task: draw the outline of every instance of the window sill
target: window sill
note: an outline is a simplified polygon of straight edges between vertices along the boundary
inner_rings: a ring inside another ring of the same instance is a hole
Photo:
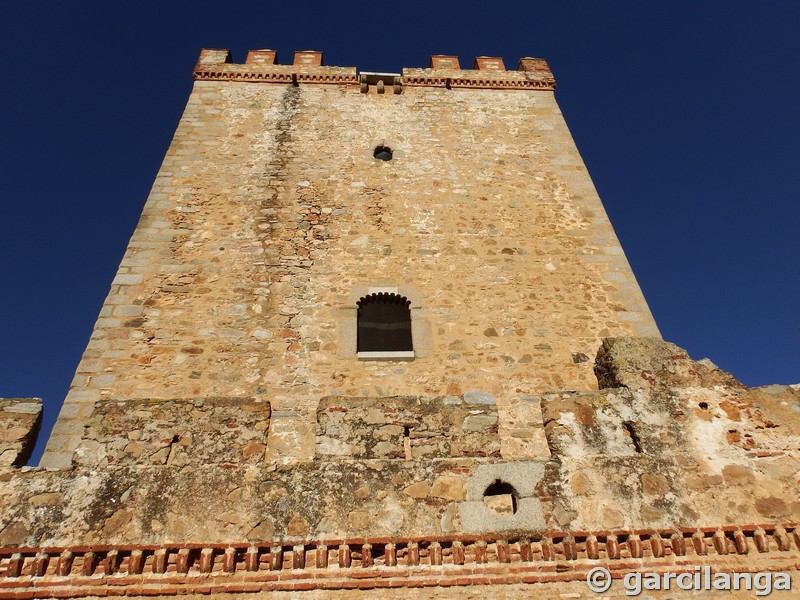
[[[414,351],[375,351],[371,352],[358,352],[357,354],[358,360],[377,360],[400,361],[409,361],[414,359],[415,355]]]

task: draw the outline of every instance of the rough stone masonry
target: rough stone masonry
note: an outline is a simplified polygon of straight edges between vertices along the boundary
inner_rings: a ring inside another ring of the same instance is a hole
[[[279,64],[274,51],[250,51],[245,64],[233,64],[227,51],[204,50],[195,68],[195,86],[91,337],[39,467],[24,467],[39,425],[38,399],[0,400],[0,598],[218,595],[440,586],[437,597],[459,597],[463,586],[491,585],[497,598],[536,583],[540,590],[573,595],[591,565],[606,564],[617,576],[633,568],[673,569],[699,563],[740,571],[796,569],[800,558],[800,391],[790,387],[746,388],[733,377],[662,340],[554,99],[554,80],[544,60],[525,58],[510,72],[499,57],[477,57],[474,69],[461,69],[456,56],[432,56],[430,68],[390,74],[323,65],[321,52],[297,52],[292,65]],[[360,303],[373,296],[398,298],[407,307],[413,350],[359,353]]]
[[[95,407],[110,401],[211,397],[252,398],[271,403],[273,418],[269,455],[273,461],[310,460],[317,402],[325,396],[378,397],[401,395],[446,396],[476,391],[497,399],[505,457],[536,458],[547,454],[538,408],[522,399],[553,389],[594,389],[591,360],[602,337],[659,333],[553,97],[553,79],[542,60],[523,59],[519,71],[502,71],[502,61],[480,61],[475,69],[444,68],[438,58],[433,69],[405,69],[397,86],[363,83],[354,68],[323,67],[321,53],[297,53],[295,65],[274,65],[274,56],[255,51],[244,65],[231,64],[225,51],[204,51],[195,69],[197,81],[95,327],[41,465],[68,468],[81,441],[95,435],[85,427]],[[411,301],[415,358],[406,362],[358,361],[354,331],[357,301],[372,289],[394,290]],[[372,156],[377,146],[391,147],[393,159],[385,162]]]

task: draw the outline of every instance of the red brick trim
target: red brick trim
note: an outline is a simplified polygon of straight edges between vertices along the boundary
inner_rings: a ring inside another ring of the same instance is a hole
[[[205,69],[194,71],[194,79],[200,81],[238,81],[259,83],[298,84],[332,84],[359,85],[358,75],[340,74],[320,74],[277,72],[237,71]],[[403,85],[421,87],[443,87],[451,89],[463,88],[480,89],[537,90],[555,90],[555,81],[551,79],[536,80],[528,79],[478,78],[469,78],[426,76],[404,76],[400,78]]]
[[[340,74],[319,74],[279,72],[238,71],[218,70],[207,69],[209,70],[195,70],[194,79],[200,81],[239,81],[269,83],[339,84],[359,85],[358,77],[354,75]]]
[[[709,565],[720,571],[800,570],[800,525],[753,525],[693,529],[578,532],[531,532],[525,535],[477,536],[272,542],[264,544],[179,544],[159,546],[85,546],[66,548],[0,548],[0,600],[21,600],[29,598],[71,598],[84,596],[163,595],[198,593],[243,593],[281,590],[358,589],[579,581],[595,566],[604,565],[616,576],[635,569],[662,572],[691,571],[695,565]]]
[[[270,83],[308,83],[357,85],[360,76],[354,67],[323,67],[322,52],[314,51],[295,51],[293,69],[288,65],[278,65],[275,50],[255,50],[248,53],[245,65],[232,64],[230,50],[203,49],[195,66],[194,79],[202,81],[240,81]],[[458,57],[449,55],[432,55],[430,65],[432,69],[402,69],[410,73],[401,77],[401,84],[412,86],[488,89],[533,90],[554,90],[556,84],[547,62],[543,59],[525,57],[520,59],[517,72],[506,71],[502,58],[481,56],[476,57],[473,70],[460,69]]]
[[[426,76],[404,76],[402,79],[403,85],[412,86],[443,87],[449,88],[498,89],[520,90],[524,89],[543,90],[554,90],[556,85],[554,80],[511,79],[485,77],[477,79],[469,78]]]

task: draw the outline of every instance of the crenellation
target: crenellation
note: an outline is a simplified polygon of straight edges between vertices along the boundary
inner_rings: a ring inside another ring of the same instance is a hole
[[[248,53],[244,64],[231,63],[230,52],[220,50],[204,50],[195,68],[195,78],[197,82],[216,81],[246,81],[251,82],[295,85],[320,83],[359,86],[362,92],[367,92],[368,82],[357,77],[356,69],[351,67],[328,67],[323,65],[323,53],[316,51],[296,51],[291,65],[278,64],[276,52],[271,50],[255,50]],[[439,87],[447,88],[530,89],[553,90],[555,83],[545,59],[521,58],[517,71],[506,71],[502,57],[476,57],[473,69],[461,69],[457,56],[432,55],[429,69],[403,69],[402,76],[392,78],[393,93],[401,94],[403,85]],[[378,95],[382,94],[386,77],[376,77]],[[201,100],[215,99],[212,95]]]
[[[220,64],[229,63],[233,60],[230,51],[226,49],[202,49],[197,64],[198,66],[203,65]]]
[[[475,59],[473,70],[506,71],[502,57],[477,56]]]
[[[457,56],[449,55],[431,55],[429,69],[449,69],[460,70],[459,60]]]
[[[277,52],[269,49],[262,50],[252,50],[247,53],[246,64],[262,64],[273,65],[277,63]]]

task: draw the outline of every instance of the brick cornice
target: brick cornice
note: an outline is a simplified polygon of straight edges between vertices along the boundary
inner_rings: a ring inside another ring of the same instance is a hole
[[[361,83],[355,67],[322,66],[322,53],[310,51],[296,53],[293,65],[277,64],[275,51],[269,50],[250,51],[245,65],[231,62],[230,52],[226,50],[203,50],[194,69],[194,79],[200,81],[231,81],[261,83],[296,84],[322,84],[355,85]],[[404,68],[395,85],[418,87],[440,87],[456,89],[553,90],[556,84],[548,65],[543,59],[521,58],[518,70],[506,71],[501,58],[477,57],[474,69],[460,69],[457,57],[435,55],[431,60],[432,68]]]
[[[590,569],[602,564],[616,577],[632,569],[659,572],[689,572],[696,566],[710,566],[717,571],[750,572],[800,569],[800,527],[796,524],[711,527],[698,529],[531,533],[502,536],[468,536],[271,542],[256,544],[173,544],[161,546],[78,546],[67,548],[0,548],[0,600],[21,598],[74,597],[94,595],[167,595],[195,593],[240,593],[285,590],[338,589],[362,589],[392,587],[460,586],[486,584],[540,583],[583,580]]]
[[[555,90],[555,80],[515,79],[511,79],[503,77],[493,78],[479,78],[418,75],[410,76],[404,75],[402,79],[404,85],[411,86],[441,87],[452,89],[462,88],[481,89],[498,89],[521,90],[527,89],[540,90]]]
[[[193,73],[196,81],[234,81],[258,83],[297,84],[319,84],[360,85],[357,74],[343,73],[304,73],[280,71],[281,72],[258,70],[232,70],[221,68],[217,69],[198,69]],[[471,77],[424,75],[405,75],[400,78],[403,85],[411,87],[438,87],[452,89],[464,88],[473,89],[542,90],[555,90],[555,80],[514,78],[502,77],[502,71],[499,77]]]
[[[338,72],[330,73],[308,73],[292,71],[273,71],[261,69],[234,70],[222,67],[215,69],[195,69],[194,74],[194,79],[200,81],[238,81],[260,83],[276,83],[289,84],[293,83],[316,84],[336,84],[359,85],[358,76],[354,73],[342,73]]]

